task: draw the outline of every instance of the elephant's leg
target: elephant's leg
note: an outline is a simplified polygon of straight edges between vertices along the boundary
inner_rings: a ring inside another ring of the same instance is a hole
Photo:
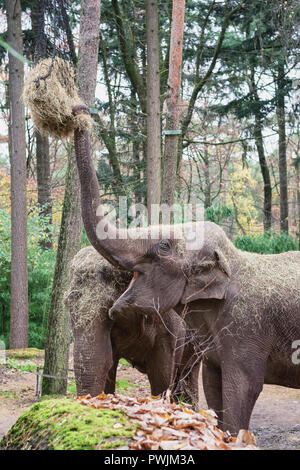
[[[250,371],[245,368],[235,365],[234,368],[226,368],[222,369],[222,387],[223,409],[223,422],[221,427],[224,431],[227,430],[233,434],[237,434],[240,429],[248,429],[249,424],[252,412],[257,399],[263,387],[264,379],[264,368],[262,367],[257,371]]]
[[[83,327],[72,320],[72,324],[74,337],[74,366],[77,394],[80,395],[90,394],[95,396],[104,391],[107,375],[113,364],[113,355],[111,341],[111,330],[112,322],[97,318],[90,321],[90,324]]]
[[[170,335],[159,335],[156,340],[153,348],[151,351],[147,360],[147,373],[151,388],[151,393],[156,396],[161,394],[168,389],[172,385],[174,373],[175,340],[175,338]]]
[[[117,369],[119,361],[119,357],[114,357],[112,366],[108,373],[107,378],[105,385],[104,392],[108,394],[112,394],[115,393],[116,377],[117,373]]]
[[[221,369],[218,368],[204,360],[202,367],[202,371],[203,387],[205,396],[207,403],[208,408],[213,409],[216,413],[218,417],[219,425],[222,426],[223,415],[222,392],[222,378]]]

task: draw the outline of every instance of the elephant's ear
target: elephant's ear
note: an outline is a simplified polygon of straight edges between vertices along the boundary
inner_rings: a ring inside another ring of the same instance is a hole
[[[203,260],[193,264],[187,275],[188,279],[181,301],[181,303],[185,304],[198,299],[223,299],[226,297],[226,293],[231,275],[230,268],[224,256],[219,250],[215,250],[214,253],[215,259],[212,261],[207,261]]]

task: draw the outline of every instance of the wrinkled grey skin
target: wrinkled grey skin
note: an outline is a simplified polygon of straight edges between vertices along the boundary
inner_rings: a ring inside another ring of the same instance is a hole
[[[126,289],[131,277],[130,273],[118,270],[96,253],[93,247],[82,248],[71,263],[71,280],[70,287],[65,297],[65,302],[70,311],[74,338],[74,364],[77,394],[82,395],[89,394],[95,396],[102,392],[114,394],[115,390],[117,368],[120,358],[124,358],[142,373],[147,374],[153,395],[159,395],[170,388],[174,396],[196,404],[198,396],[198,380],[201,355],[195,356],[194,342],[189,340],[184,321],[173,311],[167,312],[163,323],[157,315],[148,318],[133,312],[128,315],[118,314],[113,321],[108,318],[108,311],[113,303]],[[90,299],[90,303],[85,300],[82,299]]]
[[[220,427],[233,433],[237,433],[239,429],[247,429],[253,408],[265,382],[300,389],[300,365],[293,358],[293,343],[300,339],[300,252],[285,253],[278,255],[258,255],[239,252],[227,239],[224,232],[214,224],[206,223],[207,239],[199,253],[193,253],[189,259],[190,266],[181,258],[176,249],[176,242],[169,240],[169,249],[165,240],[162,245],[164,253],[160,254],[160,245],[152,246],[151,253],[156,252],[154,256],[145,255],[142,261],[142,270],[138,275],[130,290],[121,296],[110,310],[111,318],[117,313],[127,314],[138,309],[140,313],[150,315],[155,313],[154,305],[160,305],[160,313],[162,314],[170,308],[174,308],[179,315],[185,310],[185,320],[191,328],[196,328],[203,337],[213,338],[213,345],[203,356],[203,384],[208,406],[217,412]],[[166,298],[162,293],[168,288],[170,295]],[[203,260],[211,262],[208,269]],[[268,270],[274,270],[268,279]]]
[[[204,347],[203,374],[203,383],[208,406],[218,412],[219,426],[234,433],[242,428],[247,429],[254,405],[265,383],[300,388],[300,366],[292,360],[293,342],[300,340],[300,252],[277,255],[257,255],[241,252],[232,245],[221,228],[210,222],[197,223],[203,235],[203,243],[196,250],[187,250],[174,231],[165,239],[160,233],[153,237],[151,232],[146,230],[143,239],[132,240],[132,230],[125,234],[117,229],[115,239],[99,237],[98,227],[105,222],[107,229],[112,229],[100,210],[99,186],[90,153],[88,132],[76,130],[74,135],[75,151],[81,185],[82,217],[88,237],[94,248],[116,267],[136,273],[130,289],[119,298],[110,311],[111,318],[134,313],[148,315],[165,314],[171,309],[182,315],[189,326],[198,330],[204,345],[214,343],[208,348]]]

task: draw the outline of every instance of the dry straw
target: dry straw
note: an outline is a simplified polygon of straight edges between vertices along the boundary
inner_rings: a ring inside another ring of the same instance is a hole
[[[70,312],[74,326],[78,327],[82,327],[90,334],[89,329],[94,327],[94,320],[97,318],[104,321],[108,318],[108,310],[125,289],[130,281],[132,275],[126,272],[117,270],[100,255],[94,248],[89,246],[82,249],[76,254],[71,263],[70,272],[71,281],[68,290],[65,295],[65,302]]]
[[[64,60],[56,57],[53,62],[51,58],[41,60],[27,75],[24,88],[24,102],[30,109],[35,128],[43,135],[49,134],[58,139],[62,139],[72,135],[75,129],[92,131],[93,119],[87,114],[80,114],[75,117],[72,113],[73,107],[77,105],[84,105],[78,94],[74,80],[74,71],[70,64]]]

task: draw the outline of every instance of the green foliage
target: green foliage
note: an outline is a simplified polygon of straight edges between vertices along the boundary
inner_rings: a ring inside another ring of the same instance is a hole
[[[42,248],[40,243],[43,238],[47,237],[52,228],[45,220],[41,220],[37,213],[33,211],[28,218],[28,291],[29,313],[29,347],[44,348],[45,332],[47,321],[47,315],[50,305],[51,289],[55,263],[56,254],[54,250]],[[10,255],[11,239],[10,216],[11,215],[1,208],[0,213],[0,340],[4,340],[6,347],[9,347],[10,296]]]
[[[68,384],[67,389],[67,391],[72,394],[75,394],[75,396],[77,392],[75,380],[73,380]]]
[[[131,367],[131,365],[126,359],[122,358],[119,360],[119,364],[120,364],[125,367]]]
[[[236,247],[244,251],[263,254],[278,254],[283,252],[299,250],[297,244],[295,240],[284,232],[279,235],[261,234],[253,236],[249,235],[240,236],[235,239],[234,243]]]
[[[36,370],[36,365],[35,363],[31,361],[19,362],[15,359],[11,358],[7,358],[6,360],[0,362],[1,364],[5,364],[6,367],[10,369],[22,371],[32,371]]]
[[[90,246],[91,244],[88,238],[84,227],[83,226],[81,237],[81,248],[83,248],[87,246]]]
[[[220,204],[216,204],[207,208],[205,211],[205,220],[207,220],[215,223],[219,225],[221,225],[224,220],[225,219],[229,217],[233,216],[233,211],[231,207],[224,205]]]

